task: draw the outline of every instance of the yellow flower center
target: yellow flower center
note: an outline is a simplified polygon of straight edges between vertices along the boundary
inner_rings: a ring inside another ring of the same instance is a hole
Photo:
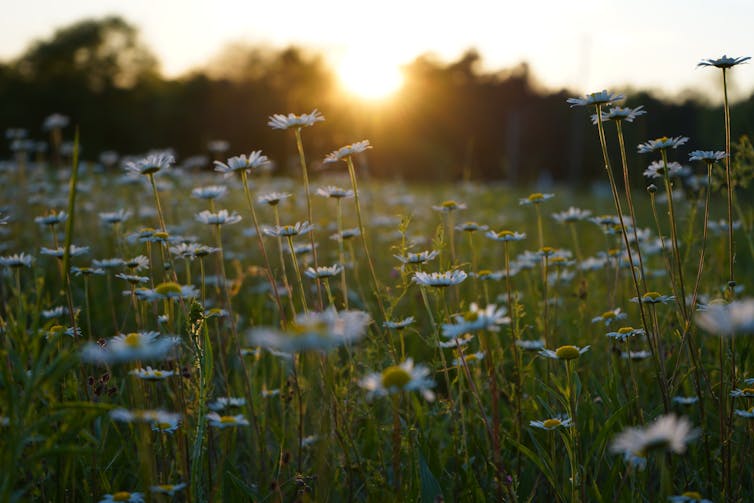
[[[181,286],[174,282],[163,282],[155,287],[155,292],[161,295],[175,294],[180,295],[181,293]]]
[[[166,240],[169,236],[167,232],[158,231],[153,233],[152,236],[158,239],[161,239]]]
[[[621,334],[626,334],[631,332],[634,330],[633,327],[623,327],[619,329],[618,328],[618,333]]]
[[[748,388],[744,388],[740,391],[745,394],[750,394],[754,395],[754,388],[752,388],[746,387]]]
[[[612,319],[616,317],[616,316],[615,312],[611,311],[606,311],[608,312],[605,312],[600,316],[604,319]]]
[[[650,291],[652,292],[648,292],[643,295],[643,298],[648,299],[655,300],[662,296],[661,295],[660,293],[655,291]]]
[[[166,491],[171,491],[173,490],[175,486],[170,484],[163,484],[165,485],[160,485],[158,486],[161,490]]]
[[[570,360],[578,358],[580,355],[579,349],[575,346],[571,345],[565,345],[567,346],[562,346],[556,349],[555,353],[558,358],[564,360]]]
[[[136,348],[141,346],[141,336],[137,333],[129,333],[124,339],[124,343],[128,346],[132,348]]]
[[[235,417],[231,416],[221,416],[220,419],[220,423],[225,424],[235,424],[237,421]]]
[[[163,372],[159,370],[155,370],[152,375],[155,377],[163,377],[164,373]]]
[[[609,249],[608,251],[608,255],[612,257],[619,255],[621,252],[621,250],[616,248],[612,249]]]
[[[514,232],[513,232],[509,230],[503,230],[497,233],[497,235],[498,238],[503,238],[510,237],[514,235]]]
[[[549,246],[544,246],[546,247],[541,248],[541,252],[546,255],[550,255],[550,254],[554,253],[555,249],[554,248]]]
[[[480,277],[483,276],[487,276],[492,274],[492,271],[488,269],[484,269],[479,271],[478,274]]]
[[[51,335],[58,335],[64,332],[65,328],[61,325],[54,325],[50,327],[49,331]]]
[[[655,140],[657,142],[665,142],[669,140],[670,139],[666,136],[662,136],[664,137],[660,137]]]
[[[173,426],[171,423],[165,422],[160,422],[155,425],[161,430],[165,430],[169,429]]]
[[[543,426],[546,428],[554,428],[561,425],[563,423],[558,419],[557,419],[551,418],[553,419],[548,419],[543,422]]]
[[[699,492],[693,491],[688,491],[683,493],[682,492],[682,496],[695,500],[701,500],[702,498],[701,494]]]
[[[386,388],[396,387],[400,389],[404,388],[411,380],[411,375],[406,370],[399,366],[391,366],[383,371],[381,381],[382,379],[382,385]]]
[[[541,193],[533,193],[528,196],[528,200],[531,202],[536,202],[540,201],[544,199],[544,195]]]
[[[311,333],[313,332],[319,334],[325,334],[328,328],[328,324],[322,320],[315,320],[317,321],[302,324],[292,323],[290,326],[290,330],[292,334],[298,336]]]
[[[476,321],[479,317],[479,314],[476,312],[471,311],[464,313],[464,320],[470,322]]]
[[[130,500],[131,496],[131,492],[122,491],[121,491],[114,493],[112,496],[113,501],[126,501]]]
[[[441,205],[443,208],[450,209],[455,209],[458,205],[457,201],[452,200],[448,200],[443,202],[442,201]]]

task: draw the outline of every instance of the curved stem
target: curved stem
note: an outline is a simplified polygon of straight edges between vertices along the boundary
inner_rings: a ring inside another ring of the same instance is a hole
[[[251,195],[248,185],[248,181],[246,171],[241,171],[242,182],[247,202],[252,218],[253,223],[256,233],[259,248],[263,256],[265,267],[265,272],[272,289],[277,305],[281,320],[281,324],[285,325],[285,315],[280,298],[276,282],[273,277],[270,263],[262,237],[261,229],[258,222]]]

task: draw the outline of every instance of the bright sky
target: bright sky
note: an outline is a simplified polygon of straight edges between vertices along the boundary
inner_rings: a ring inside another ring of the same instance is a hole
[[[378,68],[398,67],[427,52],[447,61],[457,59],[466,49],[475,48],[482,54],[485,69],[500,69],[526,60],[540,81],[550,87],[568,87],[581,93],[628,85],[673,93],[690,88],[718,95],[720,72],[694,68],[701,58],[754,55],[754,39],[751,35],[754,7],[752,0],[588,0],[573,2],[558,0],[521,1],[501,0],[384,0],[367,2],[356,0],[65,0],[27,0],[6,8],[0,21],[0,59],[9,59],[21,53],[33,39],[50,38],[54,29],[85,17],[119,14],[140,28],[142,38],[161,60],[164,73],[172,77],[207,61],[227,43],[242,41],[278,46],[293,44],[324,52],[335,67],[367,57]],[[754,90],[754,63],[734,68],[734,96],[745,97]]]

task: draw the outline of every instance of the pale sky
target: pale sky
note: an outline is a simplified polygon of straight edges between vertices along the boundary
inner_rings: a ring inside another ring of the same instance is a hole
[[[7,4],[0,22],[0,59],[6,60],[19,55],[33,39],[50,38],[54,29],[83,18],[117,14],[139,27],[142,39],[160,59],[164,73],[172,77],[204,63],[230,42],[262,43],[278,47],[293,44],[323,52],[336,67],[343,58],[367,57],[378,66],[406,64],[425,52],[450,62],[472,47],[481,52],[485,69],[502,69],[526,60],[539,80],[548,87],[567,87],[577,92],[588,92],[628,85],[674,93],[686,88],[718,95],[719,71],[695,68],[701,58],[754,55],[754,0],[664,0],[506,1],[383,0],[367,2],[356,0],[239,0],[24,0]],[[737,67],[733,70],[734,96],[747,97],[754,89],[754,63]]]

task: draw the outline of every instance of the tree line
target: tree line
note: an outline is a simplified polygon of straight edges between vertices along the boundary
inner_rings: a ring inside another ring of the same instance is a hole
[[[0,64],[0,126],[27,129],[32,137],[44,138],[41,124],[52,113],[65,114],[80,129],[83,158],[95,160],[103,150],[114,150],[122,154],[139,154],[155,148],[174,148],[179,158],[208,153],[208,144],[215,139],[228,142],[227,156],[260,149],[277,161],[280,172],[290,170],[295,149],[290,137],[271,130],[266,124],[268,115],[291,112],[302,113],[318,108],[327,119],[304,137],[312,160],[354,140],[369,139],[375,148],[370,152],[368,170],[372,176],[434,181],[467,179],[529,182],[542,178],[582,183],[602,175],[598,142],[587,112],[570,110],[565,100],[574,94],[566,90],[543,90],[525,64],[501,71],[482,71],[480,54],[471,50],[454,62],[441,62],[423,55],[404,68],[405,84],[394,97],[376,105],[346,97],[323,57],[294,46],[282,49],[233,46],[203,67],[176,79],[161,76],[158,60],[139,39],[138,30],[120,17],[84,20],[58,30],[50,39],[35,42],[17,59]],[[694,148],[719,149],[723,147],[722,109],[695,98],[667,102],[646,91],[628,91],[627,106],[643,105],[649,113],[625,129],[628,147],[658,136],[690,136]],[[754,95],[733,106],[733,135],[754,130]],[[648,160],[631,156],[632,172],[638,180]],[[10,146],[4,144],[3,156],[8,158]],[[72,139],[72,127],[64,135]]]

